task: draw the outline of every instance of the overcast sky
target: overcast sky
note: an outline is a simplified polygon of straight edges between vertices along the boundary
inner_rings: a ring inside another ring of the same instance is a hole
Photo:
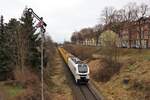
[[[26,6],[33,8],[33,9],[38,15],[43,17],[45,22],[48,24],[47,29],[47,34],[49,34],[52,38],[54,41],[61,42],[65,40],[70,40],[70,35],[71,37],[72,32],[80,30],[81,28],[88,27],[92,27],[100,22],[99,18],[104,7],[109,6],[113,6],[118,9],[121,8],[129,2],[137,2],[137,4],[142,3],[150,3],[149,0],[1,0],[0,7],[0,15],[3,15],[6,23],[11,18],[20,18],[23,10],[25,7]]]

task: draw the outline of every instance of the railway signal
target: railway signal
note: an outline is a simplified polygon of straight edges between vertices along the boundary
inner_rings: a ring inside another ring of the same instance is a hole
[[[27,8],[27,12],[30,12],[33,16],[35,18],[39,21],[37,25],[35,26],[38,28],[40,28],[41,38],[42,38],[41,41],[42,39],[41,44],[41,100],[44,100],[44,84],[43,73],[44,71],[43,72],[44,68],[44,62],[43,64],[44,60],[43,62],[44,58],[44,47],[43,49],[44,43],[44,34],[46,31],[45,27],[48,25],[43,21],[43,17],[39,17],[33,10],[32,8]]]

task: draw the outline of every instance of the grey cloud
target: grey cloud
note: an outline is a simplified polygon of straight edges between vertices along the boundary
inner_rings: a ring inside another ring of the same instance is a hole
[[[19,18],[20,17],[25,6],[32,7],[36,13],[37,13],[41,16],[44,17],[45,22],[49,23],[48,24],[47,28],[47,32],[51,35],[53,40],[56,41],[61,42],[65,40],[69,40],[72,32],[76,30],[79,30],[84,27],[91,27],[95,25],[99,22],[99,18],[102,10],[105,6],[113,6],[116,8],[120,8],[122,7],[129,2],[135,2],[139,3],[144,2],[148,2],[148,0],[2,0],[0,4],[0,14],[3,14],[7,22],[11,17],[15,17]]]

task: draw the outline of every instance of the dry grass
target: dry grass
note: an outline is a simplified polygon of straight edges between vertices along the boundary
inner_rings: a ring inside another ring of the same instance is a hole
[[[46,82],[48,86],[48,88],[47,86],[49,92],[51,93],[51,97],[53,97],[52,100],[71,100],[73,99],[72,94],[72,92],[67,82],[67,78],[64,73],[65,73],[64,70],[64,64],[58,52],[58,50],[55,55],[55,59],[52,66],[48,66],[46,70],[47,70],[46,75],[47,77]]]
[[[150,77],[149,79],[150,73],[150,69],[149,64],[150,66],[150,60],[148,59],[150,54],[150,51],[148,50],[143,50],[140,54],[138,50],[130,49],[122,49],[121,51],[120,62],[122,63],[122,67],[119,73],[115,74],[111,79],[111,80],[106,83],[100,82],[96,80],[93,80],[96,86],[100,89],[107,100],[150,100]],[[92,68],[94,69],[91,70],[95,72],[98,68],[99,68],[102,63],[98,60],[96,61],[92,61],[89,63]],[[95,65],[93,65],[96,63],[100,63],[99,66],[99,67],[94,68]],[[95,63],[93,64],[91,63]]]
[[[138,63],[138,67],[136,66],[137,64],[135,64],[136,68],[135,66],[132,70],[127,67],[122,69],[121,69],[120,73],[113,76],[111,80],[106,83],[100,82],[93,80],[98,88],[100,89],[105,97],[107,97],[107,100],[148,100],[150,99],[149,94],[150,96],[150,78],[148,77],[150,74],[149,70],[150,70],[149,66],[150,62],[146,61],[147,62],[143,62],[139,64]],[[147,64],[144,66],[143,68],[143,64]]]
[[[1,82],[0,89],[0,90],[4,90],[2,92],[3,98],[6,98],[3,100],[41,100],[41,92],[40,81],[37,75],[33,72],[27,69],[22,73],[21,71],[17,70],[14,71],[15,75],[13,76],[15,76],[15,80],[6,81],[2,83]],[[45,92],[46,97],[50,96],[49,95],[48,96]],[[45,100],[50,100],[49,98]],[[47,90],[45,89],[44,89],[45,91]]]
[[[22,93],[25,89],[20,85],[16,82],[12,82],[8,81],[6,82],[1,82],[0,85],[0,100],[14,100],[14,98]]]

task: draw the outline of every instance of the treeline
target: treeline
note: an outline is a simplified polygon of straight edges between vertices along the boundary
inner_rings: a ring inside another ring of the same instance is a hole
[[[1,16],[0,21],[0,80],[5,80],[11,78],[13,78],[13,74],[14,70],[18,70],[22,72],[20,73],[24,73],[24,70],[28,68],[29,69],[33,69],[37,71],[40,70],[40,52],[41,46],[40,48],[41,42],[41,40],[40,33],[36,32],[36,30],[33,19],[32,14],[29,12],[24,12],[20,19],[18,20],[14,18],[11,18],[8,23],[4,23],[4,18],[5,17]],[[44,63],[46,67],[48,56],[47,58],[46,53],[44,57]],[[48,43],[48,42],[52,43],[52,40],[49,38],[47,37],[45,38],[46,42],[44,43]],[[46,45],[48,45],[49,44],[44,44],[46,49]]]
[[[96,42],[97,45],[99,41],[99,37],[101,33],[107,30],[111,30],[118,34],[118,36],[122,38],[122,34],[125,30],[129,38],[129,45],[131,45],[130,40],[132,40],[132,37],[133,33],[137,33],[140,44],[141,46],[141,42],[142,36],[145,32],[146,33],[145,30],[148,31],[147,35],[148,34],[149,36],[147,37],[150,37],[150,29],[150,7],[146,4],[142,3],[144,4],[137,5],[136,3],[128,3],[128,4],[124,6],[124,7],[120,9],[116,9],[113,7],[108,7],[104,8],[101,14],[100,20],[101,19],[100,23],[91,28],[84,28],[79,31],[74,32],[72,35],[71,40],[73,43],[77,43],[77,42],[82,44],[87,38],[87,40],[93,38],[94,38]],[[147,28],[145,29],[145,26],[149,28]]]

